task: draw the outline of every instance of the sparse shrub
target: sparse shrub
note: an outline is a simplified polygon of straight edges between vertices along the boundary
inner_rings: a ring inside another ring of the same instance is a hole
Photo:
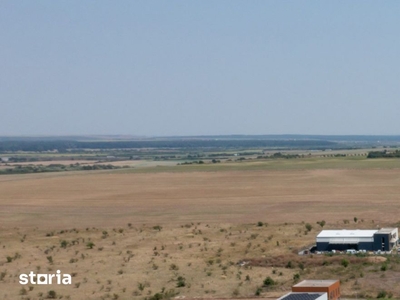
[[[358,220],[358,218],[357,217],[353,217],[355,218],[353,219],[356,224]]]
[[[7,263],[11,263],[13,259],[11,256],[7,256],[6,259],[7,259]]]
[[[179,267],[175,264],[171,264],[169,269],[172,270],[179,270]]]
[[[52,256],[48,256],[46,257],[49,263],[52,264],[53,264],[53,260]]]
[[[142,291],[145,289],[145,285],[142,283],[138,283],[138,288],[141,292]]]
[[[50,290],[47,295],[47,298],[50,299],[56,299],[57,297],[57,295],[55,291],[54,290]]]
[[[155,294],[148,299],[149,300],[159,300],[163,299],[163,294],[161,293],[157,293]]]
[[[345,259],[344,258],[341,262],[341,265],[345,267],[346,269],[349,264],[349,261]]]
[[[386,271],[388,269],[388,265],[385,263],[381,266],[380,270],[382,271]]]
[[[264,225],[263,222],[259,221],[257,224],[258,227],[262,227]]]
[[[300,275],[301,274],[297,273],[293,275],[293,279],[296,283],[300,278]]]
[[[181,276],[180,275],[177,279],[177,283],[176,286],[179,287],[184,287],[186,285],[185,278]]]
[[[299,268],[302,270],[304,270],[304,265],[301,261],[299,264]]]
[[[288,261],[288,262],[285,267],[288,268],[293,268],[293,264],[292,261]]]
[[[325,226],[326,222],[323,220],[316,223],[318,224],[322,227],[321,228]]]
[[[264,286],[270,286],[275,285],[275,281],[270,277],[268,276],[263,282]]]
[[[305,226],[306,229],[309,233],[312,229],[312,225],[308,223],[306,223]]]
[[[152,229],[156,230],[161,231],[162,227],[163,226],[157,225],[152,227],[154,228]]]
[[[6,272],[4,271],[0,273],[0,281],[1,281],[5,278],[6,274]]]
[[[386,298],[387,294],[387,292],[383,290],[381,290],[380,292],[379,290],[377,297],[375,298]]]
[[[262,291],[262,288],[261,287],[257,287],[255,294],[255,296],[260,296]]]
[[[25,288],[21,288],[19,294],[22,295],[27,295],[27,290]]]
[[[250,239],[256,239],[258,236],[258,234],[251,234]]]
[[[66,240],[62,240],[60,243],[61,248],[65,248],[64,249],[66,248],[68,244]]]
[[[240,292],[239,291],[237,288],[235,288],[232,293],[233,296],[235,297],[239,296]]]
[[[94,249],[92,248],[96,245],[92,242],[88,242],[86,245],[87,248],[90,249]]]

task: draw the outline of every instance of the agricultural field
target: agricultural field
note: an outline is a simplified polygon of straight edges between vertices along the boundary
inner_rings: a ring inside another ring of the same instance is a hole
[[[398,160],[384,159],[368,160],[364,157],[288,159],[287,160],[230,162],[215,164],[153,167],[111,170],[9,175],[0,176],[0,285],[8,287],[0,292],[1,299],[44,299],[54,297],[66,299],[131,299],[184,297],[188,298],[277,297],[287,293],[297,280],[339,278],[342,282],[342,294],[351,297],[375,298],[380,292],[400,298],[400,288],[395,283],[400,273],[400,262],[397,255],[377,257],[361,257],[342,255],[327,256],[323,255],[299,256],[298,251],[312,244],[321,227],[317,222],[326,221],[324,228],[378,228],[386,226],[397,226],[400,218],[397,214],[400,204],[400,164]],[[71,286],[57,285],[47,286],[18,284],[18,276],[22,273],[55,273],[57,269],[73,276]]]

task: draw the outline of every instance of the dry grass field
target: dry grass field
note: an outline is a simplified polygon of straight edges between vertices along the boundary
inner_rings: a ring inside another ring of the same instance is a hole
[[[396,256],[388,258],[387,262],[365,258],[345,257],[349,262],[348,268],[341,265],[343,258],[322,256],[300,257],[295,253],[300,249],[313,243],[320,227],[315,223],[324,219],[327,223],[326,228],[373,228],[395,225],[400,219],[397,213],[400,207],[400,169],[385,161],[378,167],[360,167],[360,162],[347,168],[314,167],[310,168],[288,167],[285,160],[283,168],[235,168],[198,170],[199,166],[185,167],[177,172],[166,169],[141,172],[117,171],[50,173],[38,174],[0,176],[0,299],[45,299],[51,289],[64,299],[142,299],[161,292],[186,298],[253,297],[258,289],[263,297],[281,296],[289,290],[294,281],[293,276],[298,273],[300,278],[341,278],[343,294],[375,297],[381,288],[400,298],[400,287],[393,285],[400,273],[400,265]],[[63,273],[74,274],[72,286],[21,286],[18,282],[19,273],[54,273],[59,269]],[[263,281],[269,275],[277,284],[263,288]],[[306,234],[305,223],[312,223],[313,229]],[[269,226],[256,226],[259,220]],[[248,264],[238,265],[243,259]],[[88,249],[91,242],[94,249]]]

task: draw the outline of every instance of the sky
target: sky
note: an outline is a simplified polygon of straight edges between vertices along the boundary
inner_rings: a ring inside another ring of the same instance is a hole
[[[0,0],[0,136],[29,135],[98,135],[118,134],[142,136],[249,134],[327,134],[400,135],[400,57],[400,1],[280,1],[210,1],[106,1]]]

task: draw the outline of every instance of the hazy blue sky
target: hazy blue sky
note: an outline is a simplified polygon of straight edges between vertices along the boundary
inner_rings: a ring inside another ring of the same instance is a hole
[[[166,1],[0,1],[0,135],[128,134],[137,135],[264,134],[400,134],[400,1]]]

